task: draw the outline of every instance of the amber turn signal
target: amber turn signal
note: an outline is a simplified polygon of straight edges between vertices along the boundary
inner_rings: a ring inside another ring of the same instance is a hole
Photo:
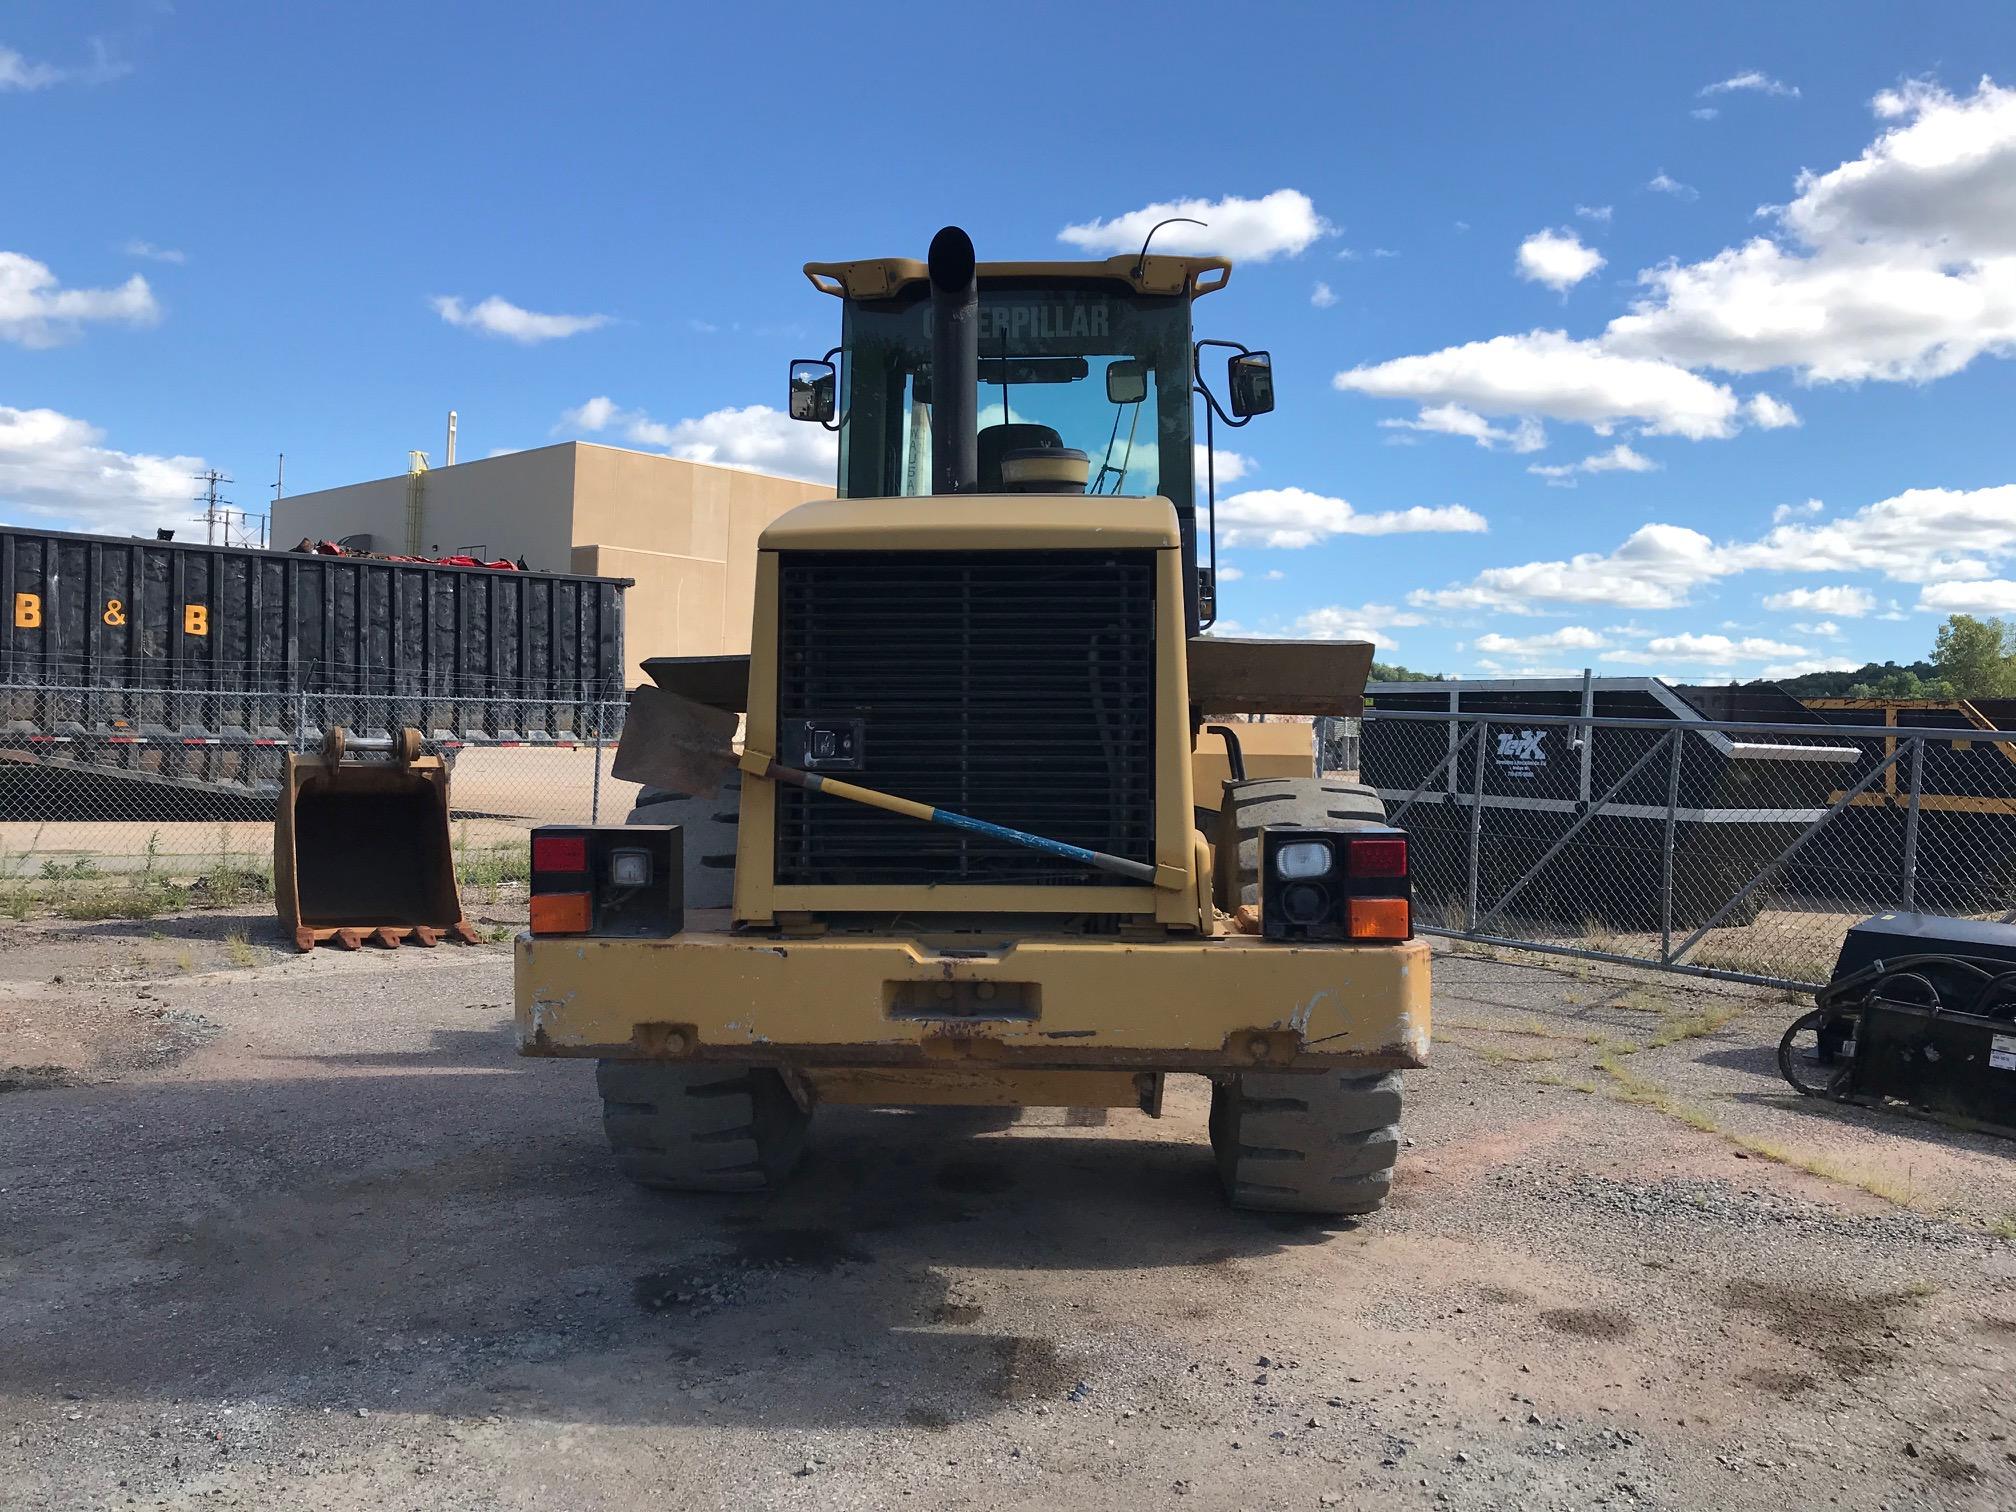
[[[1358,897],[1349,899],[1347,905],[1347,935],[1355,939],[1399,940],[1407,938],[1411,934],[1410,903],[1406,898]]]
[[[547,893],[533,895],[530,900],[530,930],[535,935],[586,934],[592,927],[592,896],[587,893]]]

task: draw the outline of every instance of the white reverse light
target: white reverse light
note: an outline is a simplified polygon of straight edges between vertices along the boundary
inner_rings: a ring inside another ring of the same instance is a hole
[[[621,849],[613,852],[610,858],[610,880],[613,886],[635,888],[649,885],[652,873],[651,854],[643,849]]]
[[[1333,851],[1328,843],[1320,841],[1304,841],[1282,845],[1275,853],[1275,868],[1277,875],[1284,879],[1299,879],[1320,877],[1329,873],[1333,865]]]

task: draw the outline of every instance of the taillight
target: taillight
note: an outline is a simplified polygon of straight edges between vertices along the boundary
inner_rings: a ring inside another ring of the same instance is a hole
[[[558,833],[535,831],[532,838],[531,861],[533,873],[581,874],[588,870],[587,836],[581,833]]]
[[[1407,839],[1402,831],[1379,825],[1340,831],[1276,825],[1261,831],[1261,925],[1266,938],[1390,942],[1411,938],[1411,888]]]
[[[1354,838],[1346,842],[1348,873],[1355,878],[1400,878],[1409,875],[1408,846],[1405,838]]]
[[[662,937],[679,933],[684,927],[682,834],[678,826],[543,827],[531,834],[530,928],[533,935],[574,935]]]
[[[593,897],[586,892],[534,894],[530,900],[530,929],[536,935],[585,934],[590,932],[593,924]]]

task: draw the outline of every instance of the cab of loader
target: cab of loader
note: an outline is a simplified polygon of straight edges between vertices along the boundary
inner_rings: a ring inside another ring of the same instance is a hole
[[[1194,636],[1215,620],[1215,545],[1209,528],[1214,422],[1236,428],[1273,409],[1271,354],[1226,341],[1192,342],[1192,303],[1228,283],[1232,264],[1221,258],[1143,253],[1099,261],[978,264],[970,323],[976,390],[946,425],[934,388],[935,375],[954,361],[934,347],[944,301],[925,265],[901,259],[805,265],[813,286],[843,300],[841,343],[823,356],[791,363],[789,413],[839,433],[838,496],[881,500],[962,491],[980,494],[1059,493],[1167,499],[1175,509],[1183,542],[1187,631]],[[934,453],[934,430],[957,429],[971,415],[975,460],[970,482],[946,487]],[[1206,378],[1206,349],[1226,353],[1222,374]],[[1193,398],[1202,400],[1207,442],[1197,445]],[[1205,507],[1205,549],[1199,562],[1199,503]]]

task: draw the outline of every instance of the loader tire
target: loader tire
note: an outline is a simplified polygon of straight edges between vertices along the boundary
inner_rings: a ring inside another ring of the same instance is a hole
[[[745,1192],[775,1187],[789,1175],[802,1154],[809,1119],[777,1071],[766,1068],[698,1066],[604,1059],[598,1062],[597,1085],[602,1098],[605,1131],[619,1172],[642,1186],[682,1191]]]
[[[1219,906],[1229,911],[1259,900],[1260,831],[1270,824],[1289,824],[1318,829],[1342,829],[1385,823],[1385,806],[1375,789],[1335,777],[1254,778],[1227,787],[1217,829]]]
[[[1327,1071],[1318,1073],[1238,1073],[1214,1084],[1210,1118],[1210,1134],[1221,1180],[1231,1204],[1236,1208],[1355,1217],[1379,1210],[1388,1195],[1400,1141],[1401,1079],[1399,1072],[1358,1073]]]
[[[730,775],[717,795],[705,798],[651,787],[640,790],[626,824],[671,824],[681,826],[684,857],[684,906],[689,909],[727,908],[731,905],[738,833],[741,778],[739,771]]]

